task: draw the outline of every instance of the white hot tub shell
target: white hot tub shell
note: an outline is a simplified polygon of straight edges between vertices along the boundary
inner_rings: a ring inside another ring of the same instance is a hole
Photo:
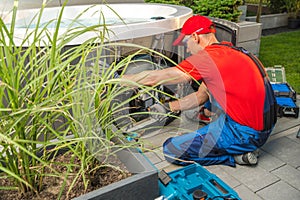
[[[169,32],[180,29],[185,21],[192,15],[192,10],[182,6],[159,4],[133,3],[129,4],[116,4],[80,5],[65,6],[62,17],[62,21],[60,25],[58,35],[61,36],[72,26],[73,28],[80,25],[89,26],[105,23],[110,31],[106,36],[109,41],[113,41],[132,40],[132,39],[146,37]],[[17,12],[14,39],[15,44],[25,46],[30,45],[32,41],[28,39],[25,44],[22,44],[28,33],[32,32],[37,26],[44,29],[45,25],[50,33],[54,33],[57,19],[62,9],[59,5],[58,7],[46,7],[43,11],[41,20],[38,24],[36,15],[40,12],[40,8],[30,9],[21,9]],[[95,37],[99,34],[95,31],[91,31],[83,34],[70,42],[68,45],[78,45],[90,38]],[[1,16],[5,24],[9,25],[11,22],[11,12],[3,11]],[[43,37],[44,44],[48,44],[47,37]],[[74,23],[74,19],[76,19],[76,23]]]

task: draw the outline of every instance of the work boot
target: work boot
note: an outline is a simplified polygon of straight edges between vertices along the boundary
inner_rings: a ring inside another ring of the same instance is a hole
[[[234,155],[234,159],[237,164],[244,165],[256,165],[258,161],[256,151],[255,153],[253,152],[249,152],[247,153],[238,155]]]
[[[252,152],[257,158],[260,156],[260,150],[258,148]]]

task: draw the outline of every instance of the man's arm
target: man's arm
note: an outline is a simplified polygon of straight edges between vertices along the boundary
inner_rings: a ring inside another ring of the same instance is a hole
[[[207,101],[209,100],[209,94],[207,88],[203,82],[199,87],[198,91],[190,94],[178,100],[173,101],[169,102],[169,106],[171,111],[175,112],[183,110],[187,110],[203,104]]]
[[[189,81],[193,79],[187,74],[175,67],[171,67],[160,70],[154,70],[144,71],[140,73],[137,74],[123,75],[122,79],[128,80],[139,83],[139,84],[151,86],[153,85],[166,84],[172,84],[189,82]]]

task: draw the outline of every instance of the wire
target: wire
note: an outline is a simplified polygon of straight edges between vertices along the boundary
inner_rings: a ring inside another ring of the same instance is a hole
[[[195,161],[187,160],[180,159],[172,156],[170,156],[166,154],[164,154],[164,156],[175,160],[178,161],[186,163],[192,163],[190,164],[197,163]]]

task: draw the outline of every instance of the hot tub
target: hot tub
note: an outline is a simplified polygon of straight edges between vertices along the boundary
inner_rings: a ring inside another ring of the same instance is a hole
[[[108,41],[115,41],[126,40],[156,35],[180,29],[187,18],[189,18],[192,14],[192,10],[189,8],[175,5],[157,4],[134,3],[132,4],[115,4],[81,5],[66,6],[63,12],[62,21],[59,28],[59,32],[58,36],[62,36],[68,29],[78,26],[89,26],[106,23],[110,31],[107,35]],[[24,45],[22,43],[25,37],[37,27],[41,29],[46,26],[50,33],[54,33],[57,19],[62,8],[59,6],[55,7],[45,7],[40,23],[37,22],[37,17],[35,17],[40,11],[40,9],[22,9],[17,12],[14,39],[15,44],[25,46],[31,44],[32,40],[28,39]],[[90,31],[69,42],[68,45],[78,45],[90,38],[97,36],[98,32],[94,31]],[[11,13],[6,11],[1,13],[1,17],[8,26],[11,22]],[[48,38],[44,36],[43,41],[44,44],[48,44]],[[74,18],[77,21],[74,23]],[[105,18],[101,17],[102,14]]]

